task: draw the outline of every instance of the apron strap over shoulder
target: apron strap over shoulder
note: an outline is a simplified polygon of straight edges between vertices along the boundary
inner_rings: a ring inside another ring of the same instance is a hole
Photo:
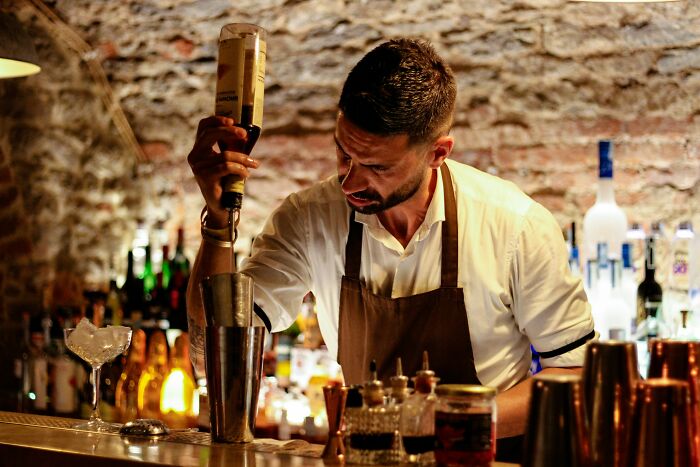
[[[458,227],[456,203],[450,172],[445,163],[440,166],[443,184],[445,213],[445,220],[442,226],[442,270],[441,287],[457,287],[458,269]]]
[[[359,274],[360,270],[362,246],[363,228],[363,224],[355,221],[355,211],[351,209],[351,214],[349,220],[349,232],[345,252],[345,276],[350,278],[359,280]]]

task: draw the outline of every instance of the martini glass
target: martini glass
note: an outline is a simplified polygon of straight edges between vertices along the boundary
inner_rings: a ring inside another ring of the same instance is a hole
[[[99,410],[100,395],[99,388],[101,366],[115,358],[126,351],[130,344],[132,332],[131,328],[120,326],[108,326],[104,328],[97,328],[84,317],[75,328],[64,329],[64,336],[67,348],[92,366],[92,383],[93,391],[91,415],[89,421],[73,425],[74,429],[102,432],[117,432],[122,425],[103,421],[100,417]]]

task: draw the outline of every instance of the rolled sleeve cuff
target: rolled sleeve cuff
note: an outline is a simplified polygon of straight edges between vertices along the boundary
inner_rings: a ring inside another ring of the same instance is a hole
[[[594,334],[589,338],[583,340],[580,345],[576,346],[570,350],[548,358],[540,354],[540,363],[543,369],[549,368],[579,367],[583,366],[587,343],[598,340],[600,335],[595,331],[590,331]],[[584,336],[584,337],[588,337],[590,333]],[[550,352],[543,352],[545,355]]]

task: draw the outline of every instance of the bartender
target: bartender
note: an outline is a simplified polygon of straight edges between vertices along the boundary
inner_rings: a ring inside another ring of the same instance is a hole
[[[584,344],[595,336],[590,309],[580,280],[569,274],[566,245],[553,215],[511,183],[449,159],[455,143],[450,131],[455,114],[456,84],[452,70],[428,42],[400,38],[383,43],[364,56],[349,73],[341,92],[334,135],[338,173],[287,197],[268,219],[241,271],[253,277],[256,310],[271,331],[282,331],[294,322],[305,294],[311,290],[317,299],[319,326],[330,353],[338,358],[347,384],[359,383],[369,378],[368,363],[375,358],[383,380],[393,373],[395,359],[400,356],[409,372],[419,369],[423,350],[429,350],[431,366],[443,382],[497,386],[498,433],[499,443],[500,458],[507,461],[525,427],[530,389],[531,344],[540,354],[543,374],[578,371],[583,362]],[[229,118],[209,117],[201,120],[188,160],[206,202],[201,246],[193,268],[188,295],[189,322],[196,365],[203,361],[203,313],[198,285],[205,276],[229,271],[229,250],[221,246],[226,239],[228,212],[220,207],[221,178],[232,173],[246,178],[261,162],[238,152],[218,151],[216,142],[225,142],[228,147],[240,147],[247,134]]]

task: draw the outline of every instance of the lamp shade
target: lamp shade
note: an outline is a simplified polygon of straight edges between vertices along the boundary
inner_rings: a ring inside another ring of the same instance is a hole
[[[32,39],[13,14],[0,12],[0,78],[12,78],[26,76],[37,73],[42,69],[37,65],[38,57]]]

